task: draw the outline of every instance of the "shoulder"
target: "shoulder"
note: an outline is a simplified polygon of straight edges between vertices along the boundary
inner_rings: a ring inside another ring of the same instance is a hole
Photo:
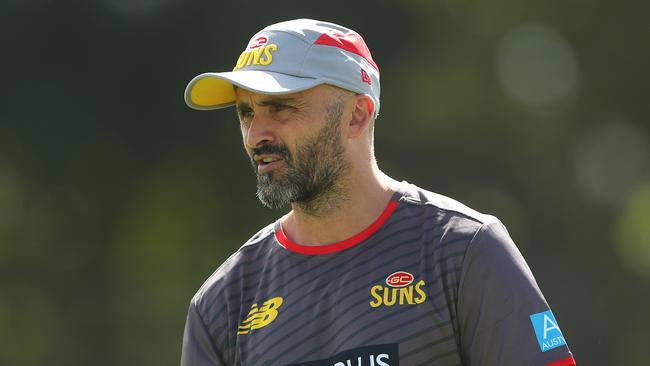
[[[493,224],[500,224],[500,220],[495,216],[479,212],[456,200],[446,196],[423,189],[407,182],[403,182],[401,186],[402,197],[400,199],[400,205],[405,206],[403,210],[411,212],[412,216],[418,212],[429,220],[433,220],[436,225],[444,227],[445,229],[466,234],[477,233],[484,226],[489,226]]]
[[[274,239],[274,223],[268,225],[259,231],[248,240],[234,253],[219,266],[207,279],[192,298],[192,303],[199,308],[206,303],[210,303],[217,297],[228,291],[232,288],[240,288],[239,279],[251,270],[255,266],[249,265],[256,261],[269,246]]]

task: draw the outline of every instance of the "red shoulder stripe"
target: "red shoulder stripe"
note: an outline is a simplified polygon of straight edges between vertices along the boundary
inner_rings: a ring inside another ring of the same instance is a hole
[[[546,364],[546,366],[576,366],[576,364],[574,358],[571,356],[568,357],[557,361],[556,361],[549,363]]]

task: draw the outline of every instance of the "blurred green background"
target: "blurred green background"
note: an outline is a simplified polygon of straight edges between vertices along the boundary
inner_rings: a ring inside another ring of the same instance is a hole
[[[191,0],[4,0],[0,5],[0,273],[0,365],[178,365],[185,314],[191,296],[219,264],[258,229],[282,213],[263,208],[255,199],[255,184],[233,111],[197,112],[185,107],[181,94],[190,78],[202,72],[230,70],[251,35],[268,24],[297,17],[319,18],[349,26],[363,35],[382,71],[382,112],[377,122],[376,147],[380,167],[390,175],[455,198],[504,221],[535,274],[580,365],[647,365],[650,359],[650,147],[647,3],[628,0],[617,1],[399,1],[255,2]]]

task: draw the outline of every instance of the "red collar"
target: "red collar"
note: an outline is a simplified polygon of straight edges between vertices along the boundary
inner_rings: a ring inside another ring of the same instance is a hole
[[[275,236],[280,245],[289,250],[300,254],[311,255],[320,255],[333,253],[348,249],[359,244],[368,238],[378,230],[391,215],[400,202],[391,200],[378,218],[367,228],[355,235],[342,241],[330,244],[309,246],[296,243],[288,239],[280,224],[275,231]]]

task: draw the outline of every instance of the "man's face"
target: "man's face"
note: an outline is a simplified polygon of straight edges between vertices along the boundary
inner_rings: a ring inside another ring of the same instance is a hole
[[[257,177],[257,195],[261,202],[271,208],[278,208],[294,202],[316,212],[319,207],[312,207],[314,203],[338,193],[340,180],[348,168],[341,133],[341,119],[345,106],[345,92],[329,86],[320,86],[299,93],[277,96],[255,94],[239,88],[237,92],[237,108],[245,145]]]

